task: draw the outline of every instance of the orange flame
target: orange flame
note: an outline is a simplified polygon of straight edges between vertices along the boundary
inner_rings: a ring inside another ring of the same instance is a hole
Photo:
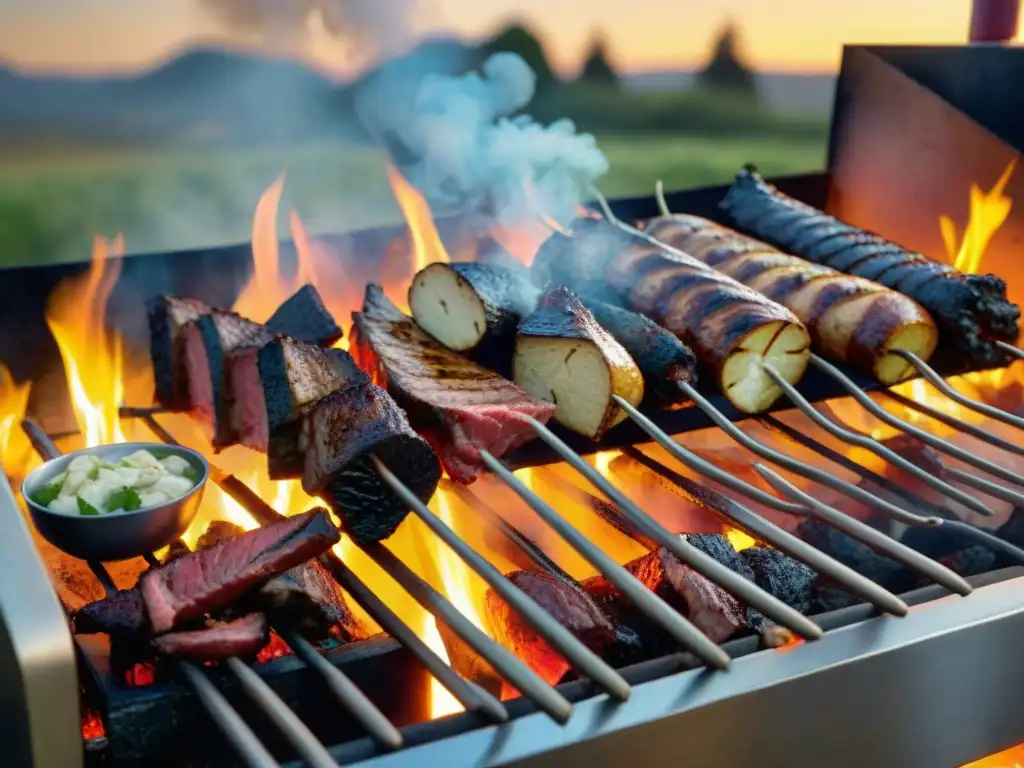
[[[941,215],[939,221],[941,234],[951,262],[956,269],[967,274],[974,274],[979,272],[984,254],[992,238],[1006,220],[1012,207],[1012,199],[1003,194],[1018,162],[1014,156],[990,191],[984,193],[975,183],[970,190],[970,212],[968,224],[965,228],[962,241],[957,247],[957,235],[955,223],[947,216]]]
[[[0,362],[0,466],[13,476],[19,476],[26,473],[32,456],[31,445],[20,427],[20,423],[26,413],[32,382],[17,384],[7,367]]]
[[[1024,744],[1020,744],[1003,751],[963,765],[959,768],[1024,768]]]
[[[395,197],[409,229],[413,248],[413,266],[412,270],[414,274],[433,262],[450,262],[449,257],[436,228],[429,205],[423,195],[389,162],[386,167],[387,175]]]

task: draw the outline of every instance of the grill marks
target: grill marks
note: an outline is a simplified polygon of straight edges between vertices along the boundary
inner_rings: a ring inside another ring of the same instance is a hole
[[[767,183],[751,168],[740,173],[721,206],[739,226],[777,247],[818,264],[875,281],[916,301],[932,316],[946,342],[939,354],[943,368],[954,370],[983,365],[1006,365],[1008,360],[995,344],[997,340],[1016,343],[1020,308],[1007,300],[1005,282],[993,275],[968,275],[886,240],[878,235],[860,230],[785,195]]]
[[[910,365],[892,353],[892,349],[906,349],[927,360],[934,350],[938,334],[929,314],[912,299],[860,276],[843,274],[830,267],[811,263],[705,219],[685,214],[656,218],[645,225],[649,234],[686,252],[770,298],[789,308],[809,329],[814,347],[821,353],[841,363],[852,365],[888,384],[902,379],[913,370]],[[892,262],[892,246],[872,240],[853,246],[860,271],[873,274],[882,270],[868,270],[868,264],[884,259],[885,265]],[[802,349],[786,352],[799,354]]]

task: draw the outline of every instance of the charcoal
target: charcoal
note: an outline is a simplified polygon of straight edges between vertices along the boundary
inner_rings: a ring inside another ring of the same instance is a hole
[[[998,558],[998,554],[985,546],[973,545],[953,554],[939,558],[939,562],[952,570],[959,575],[966,578],[988,572],[995,569]]]
[[[811,615],[844,609],[863,602],[861,598],[851,594],[829,582],[823,582],[816,586],[813,593]]]
[[[995,532],[998,537],[1009,543],[1019,547],[1024,547],[1024,507],[1014,507],[1013,511],[1009,519],[999,528]]]
[[[753,547],[742,550],[740,555],[753,571],[755,581],[759,587],[801,613],[806,613],[810,610],[812,584],[816,576],[814,571],[802,563],[777,550],[763,547]]]
[[[942,526],[937,527],[910,527],[906,530],[901,538],[902,543],[928,557],[934,559],[943,558],[975,545],[976,539],[954,528]]]
[[[750,565],[735,549],[727,537],[721,534],[691,534],[684,537],[692,545],[718,562],[751,581],[755,580],[754,571]]]
[[[343,335],[342,330],[325,306],[319,293],[313,285],[307,284],[302,287],[281,305],[266,323],[267,327],[274,332],[317,345],[328,346],[338,341]]]
[[[801,523],[797,529],[797,535],[808,543],[883,587],[897,593],[911,589],[915,582],[914,576],[903,566],[877,554],[867,546],[838,530],[815,519],[810,519]]]

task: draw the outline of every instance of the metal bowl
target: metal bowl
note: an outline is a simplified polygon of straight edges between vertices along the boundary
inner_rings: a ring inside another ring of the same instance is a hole
[[[187,530],[199,509],[209,474],[209,467],[204,457],[191,449],[159,443],[124,443],[86,449],[63,455],[47,462],[29,474],[22,483],[21,490],[37,531],[49,542],[70,555],[85,560],[111,561],[129,559],[167,546]],[[88,455],[113,463],[138,450],[181,456],[200,472],[199,480],[191,491],[180,497],[157,506],[92,516],[85,516],[56,512],[31,501],[36,492],[50,484],[77,456]]]

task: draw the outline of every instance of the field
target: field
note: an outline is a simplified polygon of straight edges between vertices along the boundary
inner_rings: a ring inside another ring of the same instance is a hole
[[[398,212],[387,186],[380,153],[346,144],[323,144],[288,150],[207,151],[79,150],[60,149],[0,153],[0,267],[87,259],[91,235],[124,233],[128,252],[175,250],[249,239],[253,210],[258,197],[282,170],[287,172],[280,232],[287,233],[284,223],[288,208],[294,206],[312,232],[337,232],[397,220]],[[744,163],[753,162],[769,175],[814,171],[824,167],[824,139],[813,135],[702,138],[691,136],[601,136],[598,142],[611,161],[612,170],[599,184],[608,197],[646,194],[652,190],[655,179],[662,178],[670,190],[726,182]]]

